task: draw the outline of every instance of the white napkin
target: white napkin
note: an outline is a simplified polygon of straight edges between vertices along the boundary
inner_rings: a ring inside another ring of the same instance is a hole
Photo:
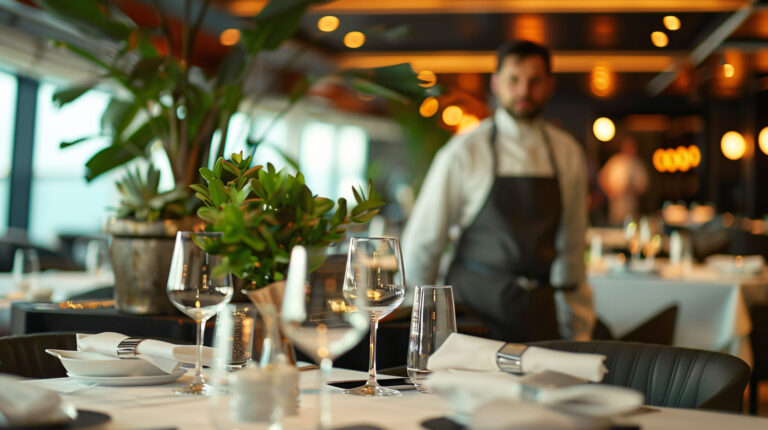
[[[453,405],[459,417],[468,417],[482,406],[495,401],[534,402],[562,412],[595,417],[606,417],[632,410],[642,405],[644,397],[641,393],[627,388],[595,384],[583,384],[569,376],[549,372],[520,376],[499,372],[487,372],[452,370],[440,370],[432,373],[426,379],[425,386],[429,391],[447,398]]]
[[[151,363],[166,373],[171,373],[179,367],[181,363],[195,363],[196,355],[196,347],[192,345],[178,345],[151,339],[146,339],[137,344],[136,350],[137,357]],[[106,332],[93,335],[85,334],[77,334],[77,345],[79,351],[99,353],[111,357],[117,357],[117,345],[129,336],[112,332]],[[214,348],[203,346],[202,365],[209,365],[213,364]]]
[[[456,333],[452,333],[433,355],[428,359],[428,369],[432,371],[448,369],[499,371],[496,361],[496,354],[505,343]],[[603,364],[605,356],[597,354],[563,352],[537,347],[529,346],[521,356],[521,366],[524,373],[536,372],[550,370],[595,382],[600,382],[607,370]]]
[[[68,421],[76,417],[76,411],[73,406],[64,404],[58,393],[29,384],[22,383],[20,378],[8,375],[0,375],[0,423],[0,427],[25,426],[52,424]]]

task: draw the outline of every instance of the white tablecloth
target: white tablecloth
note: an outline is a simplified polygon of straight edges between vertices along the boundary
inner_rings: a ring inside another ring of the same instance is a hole
[[[748,340],[752,327],[747,304],[768,299],[768,276],[746,277],[730,277],[719,275],[703,266],[695,266],[686,277],[663,268],[659,276],[603,273],[590,273],[589,281],[593,288],[596,313],[611,330],[615,336],[620,337],[669,305],[678,304],[679,308],[673,345],[693,348],[727,352],[738,356],[751,364],[752,356]]]
[[[40,289],[52,289],[51,300],[55,302],[65,301],[67,297],[101,287],[114,285],[114,275],[110,272],[91,273],[80,271],[45,271],[40,273],[39,278]],[[0,335],[8,334],[10,327],[10,308],[12,302],[26,300],[23,293],[19,292],[13,281],[13,277],[11,273],[0,272]]]
[[[107,387],[98,386],[64,397],[79,408],[108,413],[112,419],[103,429],[149,429],[153,428],[212,429],[207,399],[176,396],[171,392],[172,388],[180,387],[191,381],[191,376],[186,376],[173,384],[150,387]],[[402,397],[368,398],[346,395],[335,388],[331,398],[334,427],[364,424],[373,425],[388,429],[421,429],[420,423],[427,419],[443,416],[452,412],[451,406],[438,396],[418,393],[414,390],[404,391]],[[730,428],[743,430],[768,428],[768,419],[740,415],[690,410],[662,408],[653,408],[653,412],[643,413],[623,420],[638,423],[643,430],[656,430],[690,428],[701,430]],[[284,422],[285,429],[314,428],[317,410],[317,370],[301,372],[300,413],[298,417],[289,417]],[[78,385],[66,378],[39,380],[31,382],[44,387],[62,390],[70,390]],[[367,374],[335,369],[333,379],[363,379]]]

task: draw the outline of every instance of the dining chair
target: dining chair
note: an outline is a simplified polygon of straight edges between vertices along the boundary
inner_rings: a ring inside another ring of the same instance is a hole
[[[768,302],[754,303],[750,308],[750,314],[753,328],[750,334],[750,339],[753,352],[754,363],[750,380],[749,401],[749,410],[750,414],[756,415],[759,397],[759,382],[768,380]]]
[[[750,377],[750,368],[745,362],[734,356],[717,352],[631,342],[607,341],[591,341],[581,342],[561,340],[530,343],[533,345],[563,351],[602,354],[606,356],[605,364],[609,371],[601,383],[632,388],[645,393],[645,405],[666,407],[708,409],[732,412],[741,412],[743,394]]]
[[[53,378],[66,376],[66,371],[58,359],[46,353],[44,349],[59,349],[72,350],[76,349],[76,338],[74,333],[57,332],[59,333],[45,333],[0,337],[0,373],[11,374],[31,378]]]

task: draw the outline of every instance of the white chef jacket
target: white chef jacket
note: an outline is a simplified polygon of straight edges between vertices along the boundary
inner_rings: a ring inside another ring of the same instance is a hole
[[[498,108],[494,115],[497,127],[497,172],[499,176],[531,176],[550,177],[554,175],[542,133],[545,126],[558,169],[560,192],[563,210],[555,240],[556,257],[552,265],[550,283],[554,286],[577,286],[575,290],[556,290],[555,296],[561,337],[585,340],[590,338],[595,319],[591,287],[586,283],[584,255],[587,220],[587,173],[584,153],[575,139],[564,131],[540,119],[529,122],[516,121],[504,108]],[[456,226],[462,231],[471,224],[485,204],[494,180],[492,148],[489,141],[492,121],[489,117],[470,133],[455,136],[437,153],[427,174],[402,237],[404,265],[408,286],[434,284],[437,279],[440,259],[449,244],[449,231]]]

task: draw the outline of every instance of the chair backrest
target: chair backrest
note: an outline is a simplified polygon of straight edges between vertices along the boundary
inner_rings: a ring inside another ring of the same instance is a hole
[[[768,302],[754,303],[750,308],[753,329],[750,335],[751,344],[754,356],[753,377],[755,381],[768,379]]]
[[[26,335],[0,337],[0,373],[6,373],[31,378],[50,378],[66,376],[66,372],[58,359],[46,353],[44,349],[59,349],[72,350],[76,349],[76,338],[74,333],[43,333]]]
[[[750,376],[749,366],[739,358],[722,353],[667,346],[615,341],[594,341],[586,342],[564,341],[544,341],[531,344],[557,350],[601,354],[606,356],[606,366],[609,371],[602,383],[632,388],[642,392],[646,395],[645,403],[652,406],[711,409],[735,412],[740,412],[745,388]]]
[[[634,329],[620,338],[619,340],[629,342],[634,342],[649,343],[665,345],[672,345],[674,339],[675,327],[678,311],[678,305],[674,304],[664,309],[644,322]]]

